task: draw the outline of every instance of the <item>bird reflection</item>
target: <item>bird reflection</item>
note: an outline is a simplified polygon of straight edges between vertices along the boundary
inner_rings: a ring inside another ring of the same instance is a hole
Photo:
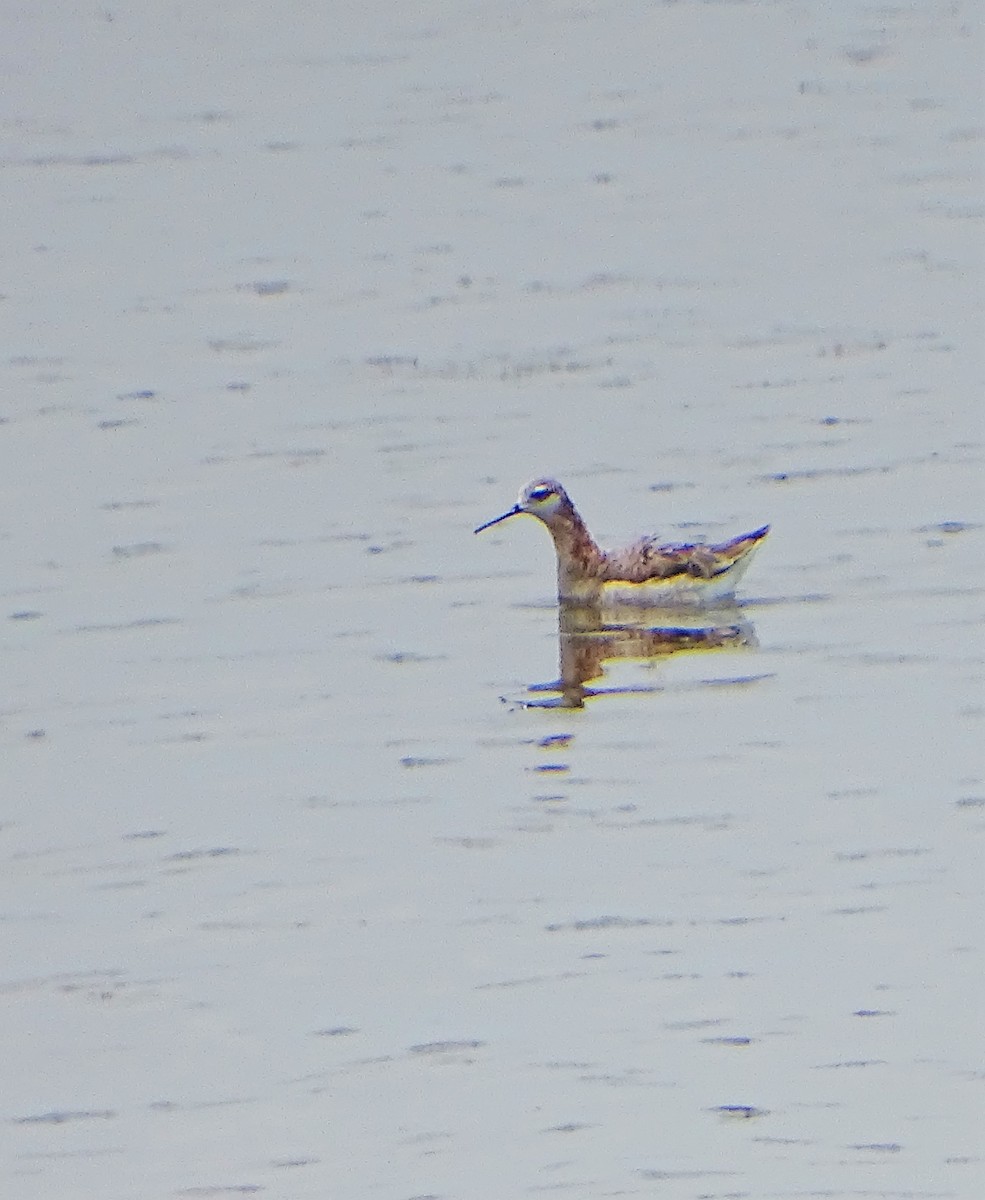
[[[523,701],[525,707],[582,708],[586,699],[603,694],[621,694],[655,691],[655,686],[586,686],[604,677],[606,664],[615,660],[663,660],[682,652],[709,652],[757,647],[754,627],[735,604],[721,609],[681,612],[656,611],[636,608],[616,609],[606,608],[604,618],[599,608],[562,603],[559,607],[559,679],[548,683],[529,685],[530,693],[557,693],[543,699]]]

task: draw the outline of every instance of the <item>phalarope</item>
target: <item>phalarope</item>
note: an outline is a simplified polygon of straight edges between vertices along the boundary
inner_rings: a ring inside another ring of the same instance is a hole
[[[769,525],[718,544],[696,543],[661,544],[650,535],[620,550],[606,552],[597,545],[561,484],[547,478],[532,481],[521,490],[515,507],[478,527],[476,533],[517,515],[527,513],[543,521],[552,535],[557,555],[558,593],[560,601],[594,605],[608,603],[656,606],[705,605],[730,599],[752,556],[769,531]]]

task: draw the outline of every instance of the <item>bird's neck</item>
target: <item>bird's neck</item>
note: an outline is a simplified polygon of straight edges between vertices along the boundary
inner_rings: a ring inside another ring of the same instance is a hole
[[[573,509],[555,514],[548,525],[557,553],[559,595],[563,598],[577,598],[586,591],[586,585],[595,585],[605,562],[605,555],[594,540],[577,511]]]

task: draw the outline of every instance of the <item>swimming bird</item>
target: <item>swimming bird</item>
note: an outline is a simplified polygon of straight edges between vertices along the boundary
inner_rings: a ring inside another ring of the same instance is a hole
[[[615,603],[653,606],[706,605],[732,599],[736,584],[746,570],[755,551],[770,531],[768,525],[722,543],[661,543],[649,535],[620,550],[608,551],[599,548],[560,482],[543,477],[524,486],[514,507],[475,529],[475,534],[517,515],[530,514],[544,523],[551,534],[556,548],[559,601],[593,605]]]

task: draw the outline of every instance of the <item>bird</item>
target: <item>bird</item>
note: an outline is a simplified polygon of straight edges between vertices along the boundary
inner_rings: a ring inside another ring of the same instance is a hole
[[[598,546],[563,486],[553,478],[537,478],[523,487],[513,508],[474,529],[476,534],[515,516],[526,514],[536,517],[550,530],[557,556],[558,601],[598,607],[609,604],[671,607],[715,604],[732,600],[737,582],[745,572],[754,553],[771,530],[769,524],[721,543],[660,543],[655,536],[645,536],[623,549],[607,551]]]

